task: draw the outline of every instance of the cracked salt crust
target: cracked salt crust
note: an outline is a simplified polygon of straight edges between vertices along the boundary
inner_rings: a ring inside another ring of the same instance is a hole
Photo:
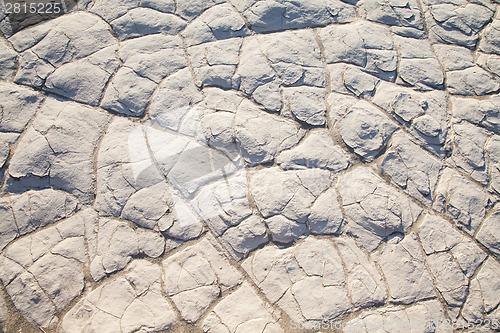
[[[469,1],[387,0],[182,0],[85,0],[70,13],[11,34],[8,19],[1,17],[0,26],[0,226],[0,327],[6,332],[151,332],[264,333],[309,331],[306,327],[347,332],[409,332],[412,325],[426,332],[452,332],[448,323],[468,324],[500,331],[500,101],[500,10],[498,0]]]

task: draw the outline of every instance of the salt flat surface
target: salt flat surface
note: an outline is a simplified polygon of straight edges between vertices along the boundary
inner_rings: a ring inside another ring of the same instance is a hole
[[[13,33],[6,18],[0,16],[0,179],[2,183],[0,199],[0,326],[6,332],[119,332],[273,333],[278,332],[443,332],[500,328],[500,6],[489,0],[96,0],[80,2],[74,11]]]

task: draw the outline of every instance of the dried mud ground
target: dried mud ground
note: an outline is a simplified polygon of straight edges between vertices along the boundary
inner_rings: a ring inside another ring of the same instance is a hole
[[[498,0],[86,0],[64,15],[17,31],[8,15],[0,14],[0,326],[4,332],[204,332],[209,333],[346,332],[466,332],[500,331],[500,12]]]

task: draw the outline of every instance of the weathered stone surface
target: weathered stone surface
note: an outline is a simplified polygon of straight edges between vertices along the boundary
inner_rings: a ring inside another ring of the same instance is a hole
[[[297,144],[306,132],[290,120],[283,119],[276,116],[265,113],[249,101],[245,101],[241,103],[236,115],[236,139],[239,143],[241,148],[241,154],[245,161],[250,165],[266,163],[272,161],[280,151],[290,148]]]
[[[440,303],[436,300],[428,300],[408,307],[400,306],[389,306],[384,308],[371,310],[362,313],[358,318],[352,319],[343,324],[343,332],[350,333],[357,333],[359,332],[368,333],[375,329],[381,332],[394,332],[395,330],[404,331],[408,328],[421,331],[434,330],[437,326],[440,332],[451,332],[453,331],[444,312]]]
[[[300,120],[315,125],[320,125],[324,123],[325,106],[323,100],[326,93],[324,89],[326,82],[326,75],[322,60],[321,51],[313,31],[290,31],[267,35],[248,38],[244,41],[242,49],[238,68],[233,79],[233,86],[238,87],[248,95],[252,96],[254,100],[268,110],[277,112],[281,110],[284,104],[283,112],[293,113]],[[284,90],[285,95],[282,100],[280,85],[287,87],[298,87]]]
[[[54,327],[57,323],[57,319],[55,316],[56,309],[37,284],[36,280],[28,273],[26,273],[18,277],[12,285],[11,289],[12,291],[12,297],[13,302],[17,303],[19,308],[19,312],[32,323],[44,327]],[[34,307],[34,310],[29,309]]]
[[[121,214],[122,217],[133,222],[142,227],[150,229],[157,229],[168,219],[169,207],[168,201],[169,193],[166,184],[161,183],[156,184],[156,185],[146,188],[140,190],[131,195],[129,199],[126,203]]]
[[[323,192],[329,188],[332,183],[332,177],[330,173],[324,170],[318,169],[312,169],[292,171],[282,171],[278,168],[269,168],[261,171],[252,176],[250,182],[251,193],[258,209],[265,218],[280,214],[299,223],[305,223],[310,213],[310,207],[318,196]]]
[[[229,289],[234,287],[242,282],[242,276],[229,263],[227,259],[221,257],[216,248],[206,239],[195,245],[187,248],[163,261],[163,268],[164,290],[170,296],[180,312],[183,319],[192,323],[196,322],[204,313],[213,301],[222,293]]]
[[[93,1],[89,7],[89,11],[96,14],[101,17],[108,22],[108,23],[117,18],[126,14],[128,10],[132,9],[139,6],[140,1],[136,0],[121,1],[113,0],[111,2],[107,2],[102,0],[96,0],[98,1]]]
[[[185,197],[189,198],[197,192],[205,185],[213,181],[221,179],[234,173],[241,164],[236,161],[231,160],[228,156],[204,146],[202,142],[188,139],[183,136],[176,136],[166,132],[164,133],[150,128],[147,130],[146,137],[153,153],[153,157],[162,173],[170,184]],[[167,139],[171,142],[167,145],[163,144],[162,139]],[[172,157],[177,157],[174,161]]]
[[[222,112],[236,113],[238,105],[243,101],[243,97],[240,93],[233,91],[229,91],[216,88],[207,88],[203,90],[206,94],[202,104],[204,108],[217,112],[221,111]]]
[[[433,283],[425,266],[419,243],[415,234],[412,233],[396,244],[388,244],[383,250],[377,262],[380,266],[386,279],[388,286],[391,299],[394,303],[401,304],[410,304],[420,300],[424,300],[436,297],[434,290]]]
[[[285,96],[285,100],[288,106],[288,111],[292,113],[298,120],[307,123],[307,124],[317,126],[324,125],[326,121],[326,106],[325,99],[326,91],[320,88],[302,87],[298,87],[296,88],[289,88],[284,91]]]
[[[188,111],[192,108],[199,102],[203,101],[203,96],[198,90],[192,79],[189,68],[184,68],[165,78],[158,86],[157,92],[152,98],[149,106],[148,115],[152,121],[157,123],[161,126],[178,132],[183,127],[187,127],[184,124],[188,122]]]
[[[436,281],[436,287],[443,297],[448,306],[448,312],[453,318],[457,318],[467,295],[468,280],[451,254],[447,253],[435,253],[437,254],[432,254],[427,257],[427,264],[431,273]]]
[[[109,22],[123,16],[133,9],[141,9],[148,8],[163,13],[175,14],[179,18],[187,22],[191,22],[193,20],[205,11],[215,5],[222,3],[224,1],[218,0],[205,0],[199,1],[187,0],[177,4],[174,0],[168,0],[154,1],[150,0],[140,1],[133,0],[124,2],[122,1],[114,1],[110,3],[98,0],[92,3],[92,5],[89,10],[99,15]]]
[[[371,161],[381,151],[392,134],[398,127],[388,119],[386,115],[369,103],[364,101],[360,101],[351,107],[348,112],[339,120],[338,127],[341,135],[344,142],[366,161]]]
[[[456,124],[453,125],[453,141],[455,148],[452,153],[451,158],[454,164],[468,174],[474,179],[498,193],[498,183],[497,179],[499,158],[497,152],[500,146],[498,136],[491,133],[499,134],[498,121],[498,101],[496,96],[484,100],[478,101],[462,98],[455,98],[452,100],[453,104],[453,110]]]
[[[471,124],[467,122],[460,122],[462,123],[453,124],[453,135],[452,137],[455,147],[450,158],[456,166],[462,169],[477,181],[487,185],[489,180],[488,169],[488,161],[486,149],[486,145],[490,139],[491,134],[482,128]]]
[[[9,316],[8,310],[4,297],[0,297],[0,323],[1,327],[6,327],[8,319],[8,314]]]
[[[408,27],[419,30],[423,30],[423,22],[420,11],[418,2],[414,0],[412,1],[396,1],[362,0],[357,2],[358,11],[362,17],[368,20],[388,25],[395,26]]]
[[[446,94],[443,92],[436,91],[421,93],[389,83],[381,82],[377,89],[372,102],[392,115],[400,123],[426,148],[439,156],[444,156],[445,152],[443,148],[448,135],[449,119]]]
[[[181,49],[182,42],[178,37],[168,36],[161,34],[157,34],[149,36],[134,39],[129,41],[123,42],[120,51],[120,58],[126,67],[130,67],[138,76],[147,78],[156,83],[159,83],[164,78],[174,73],[180,69],[186,67],[186,60]]]
[[[366,63],[366,47],[362,38],[357,30],[358,29],[351,29],[347,26],[334,26],[320,29],[319,36],[325,48],[326,54],[326,60],[328,64],[342,62],[364,67]]]
[[[339,240],[336,246],[328,240],[321,240],[310,237],[303,242],[288,249],[278,249],[272,246],[268,246],[258,251],[244,262],[243,266],[257,285],[266,295],[271,302],[279,304],[295,322],[328,320],[337,318],[341,314],[351,311],[351,305],[355,308],[362,308],[382,302],[385,298],[385,291],[379,274],[373,265],[369,263],[365,254],[356,246],[352,240]],[[343,270],[342,261],[346,264],[347,270]],[[350,290],[351,299],[348,296],[346,288]]]
[[[157,114],[158,124],[152,123],[147,126],[136,126],[126,121],[118,122],[109,130],[120,131],[124,139],[117,145],[114,137],[111,135],[103,141],[103,152],[110,146],[114,152],[111,159],[104,155],[102,166],[102,177],[109,183],[115,183],[114,176],[119,178],[115,181],[129,183],[120,197],[112,196],[108,200],[105,193],[97,199],[99,209],[118,217],[122,208],[137,190],[142,190],[144,194],[137,193],[138,197],[148,196],[143,206],[155,204],[155,198],[147,195],[148,191],[157,191],[165,180],[168,186],[164,187],[163,204],[150,214],[156,218],[145,221],[140,217],[133,217],[139,219],[139,223],[146,223],[149,228],[159,229],[178,239],[186,240],[198,237],[203,229],[200,218],[211,221],[210,226],[214,228],[213,223],[219,223],[217,207],[223,202],[216,201],[214,205],[210,198],[204,202],[200,199],[210,195],[212,190],[218,190],[221,197],[216,200],[231,200],[232,196],[230,187],[234,185],[233,181],[226,183],[226,177],[236,175],[242,167],[242,163],[238,156],[230,156],[205,146],[204,129],[198,127],[201,108],[184,109],[181,114],[187,121],[180,124],[171,122],[169,118],[161,118],[162,114]],[[120,160],[125,173],[113,166],[112,170],[106,166],[114,160]],[[233,235],[230,240],[235,245],[245,243],[241,236]],[[232,225],[237,224],[250,214],[246,214],[236,221]],[[232,209],[229,201],[223,209]],[[165,215],[170,206],[173,214]],[[206,190],[204,194],[199,193],[204,186]],[[179,131],[173,134],[168,129]],[[120,189],[119,182],[114,188]],[[147,189],[154,185],[156,189]],[[238,226],[240,233],[243,227]],[[264,231],[259,234],[266,236]],[[246,181],[242,185],[246,188]]]
[[[18,310],[32,323],[45,327],[52,327],[58,320],[58,314],[65,309],[72,300],[79,295],[84,287],[84,272],[90,271],[93,279],[97,281],[101,279],[107,274],[123,269],[128,263],[133,255],[143,254],[150,257],[157,257],[163,253],[165,242],[161,236],[155,238],[152,231],[130,229],[125,223],[106,219],[99,219],[93,210],[87,209],[48,228],[17,240],[8,246],[0,259],[4,268],[0,277]],[[144,276],[137,279],[134,284],[138,289],[143,282]],[[34,306],[40,311],[31,311]],[[78,311],[79,305],[71,310]],[[46,304],[39,307],[34,304]],[[135,261],[131,266],[140,263]]]
[[[252,215],[236,226],[228,229],[221,237],[221,241],[226,247],[232,256],[233,255],[237,260],[247,256],[250,252],[268,241],[267,231],[259,216]]]
[[[41,227],[54,223],[71,215],[78,209],[78,201],[73,197],[63,192],[48,189],[37,191],[28,191],[19,195],[13,195],[0,201],[0,211],[2,216],[1,220],[0,249],[3,249],[9,242],[18,237],[32,232]]]
[[[177,3],[172,0],[168,0],[161,4],[156,1],[151,1],[141,2],[141,6],[146,6],[157,7],[161,6],[161,11],[166,12],[171,12],[175,7],[175,12],[178,16],[187,21],[191,21],[207,10],[216,5],[225,2],[222,0],[186,0],[181,3]],[[154,9],[160,10],[158,7]]]
[[[337,125],[338,121],[346,114],[349,109],[359,101],[358,98],[340,93],[330,93],[327,99],[327,104],[329,108],[329,113],[328,111],[327,117],[328,121],[333,127]]]
[[[319,168],[333,171],[337,173],[349,167],[350,163],[348,155],[344,152],[336,145],[328,132],[324,130],[317,130],[311,132],[305,139],[295,147],[289,150],[284,151],[278,156],[277,161],[281,168],[287,170],[313,168]]]
[[[219,236],[222,244],[230,254],[239,259],[247,255],[249,252],[268,240],[265,226],[260,217],[252,214],[248,197],[248,191],[247,176],[245,170],[239,170],[229,177],[224,177],[205,186],[194,198],[191,203],[199,215],[207,224],[209,228],[215,235]]]
[[[14,81],[19,84],[32,86],[33,87],[41,87],[48,76],[53,72],[55,68],[46,61],[39,58],[32,50],[27,50],[22,53],[18,58],[19,68],[15,76]]]
[[[179,37],[167,36],[160,34],[155,34],[130,40],[123,43],[119,53],[123,65],[113,77],[109,83],[103,96],[101,106],[124,115],[129,115],[138,117],[143,115],[151,96],[162,79],[177,72],[179,70],[187,66],[184,52],[181,48],[182,42]]]
[[[59,17],[16,31],[17,14],[0,13],[0,241],[0,330],[38,330],[60,332],[153,332],[260,333],[326,331],[361,332],[451,332],[494,327],[499,315],[499,287],[500,102],[497,95],[500,85],[499,0],[181,0],[85,0]],[[482,320],[482,327],[453,327]]]
[[[214,41],[237,37],[243,37],[249,34],[249,32],[242,18],[229,4],[222,3],[208,9],[187,26],[181,33],[186,42],[187,46],[191,46]]]
[[[389,176],[392,182],[404,190],[410,195],[426,205],[431,206],[440,172],[443,167],[443,163],[438,159],[430,155],[415,144],[402,132],[398,132],[393,137],[390,142],[380,166],[382,174]]]
[[[245,172],[237,172],[235,175],[208,185],[193,199],[197,210],[205,220],[209,226],[217,235],[222,235],[229,227],[237,225],[247,218],[252,214],[247,196],[248,188],[246,174]]]
[[[282,0],[248,1],[242,0],[238,0],[233,3],[240,12],[245,16],[254,31],[259,32],[269,32],[290,29],[297,29],[311,27],[325,26],[332,23],[344,23],[351,22],[355,16],[355,12],[354,7],[340,1],[315,1],[301,0],[293,3]]]
[[[186,24],[183,20],[173,14],[165,13],[149,8],[134,8],[126,13],[126,14],[112,21],[111,26],[121,40],[158,33],[162,33],[171,35],[175,35],[185,28]]]
[[[39,114],[19,143],[18,148],[12,157],[9,168],[8,188],[14,191],[36,187],[37,179],[41,185],[64,190],[74,195],[83,203],[89,203],[92,197],[93,177],[93,156],[95,148],[109,120],[109,116],[102,112],[74,103],[50,97],[44,104]]]
[[[209,146],[229,156],[235,156],[238,152],[236,145],[234,132],[233,129],[233,124],[235,117],[234,113],[224,111],[218,112],[216,112],[207,114],[201,118],[201,125],[206,139]]]
[[[469,294],[462,310],[462,316],[468,321],[472,321],[482,319],[494,319],[496,314],[493,310],[497,308],[499,301],[498,287],[500,283],[500,265],[494,259],[489,258],[476,277],[471,280],[469,290]]]
[[[500,55],[500,43],[499,45],[500,37],[499,33],[500,29],[500,20],[497,15],[493,22],[484,29],[484,37],[480,40],[479,45],[479,49],[487,53],[491,53],[495,54]]]
[[[376,88],[380,81],[379,79],[352,65],[335,64],[328,66],[330,73],[332,88],[333,92],[345,94],[351,94],[357,97],[370,99],[374,95]]]
[[[396,37],[396,43],[401,59],[399,65],[399,74],[397,82],[407,85],[413,86],[419,90],[430,90],[442,87],[444,80],[444,76],[439,63],[432,51],[431,46],[428,40]]]
[[[422,223],[418,228],[418,234],[424,251],[427,255],[443,253],[451,253],[455,259],[464,274],[469,278],[474,275],[477,269],[486,258],[486,254],[470,239],[452,227],[449,222],[437,216],[430,215],[426,215]],[[434,274],[439,275],[442,270],[438,267],[434,267]]]
[[[238,290],[227,296],[224,300],[217,304],[211,313],[207,316],[203,322],[203,330],[208,333],[223,332],[243,332],[247,331],[267,333],[278,333],[283,332],[270,308],[266,305],[252,289],[248,283],[244,283]]]
[[[123,67],[115,75],[107,88],[106,92],[101,103],[103,108],[112,110],[125,115],[138,116],[142,116],[148,100],[153,93],[156,86],[155,82],[143,77],[138,76],[132,69]]]
[[[115,119],[110,125],[105,136],[102,140],[98,154],[97,171],[97,183],[95,208],[102,215],[119,217],[127,201],[137,190],[151,186],[161,182],[162,178],[158,171],[152,166],[147,151],[147,147],[141,134],[141,141],[132,136],[130,139],[134,145],[131,147],[130,152],[128,147],[129,137],[134,132],[135,126],[129,121],[122,119]],[[141,161],[145,168],[141,167]]]
[[[492,96],[486,99],[479,100],[467,98],[454,97],[451,99],[453,106],[453,117],[461,120],[465,120],[473,124],[480,126],[496,133],[496,134],[500,134],[500,124],[499,120],[500,108],[500,96]]]
[[[36,93],[35,91],[6,82],[0,82],[0,103],[1,117],[0,128],[1,132],[22,133],[27,125],[39,108],[44,98],[41,94]]]
[[[346,269],[345,273],[348,287],[352,301],[355,310],[361,309],[368,306],[381,304],[387,299],[386,292],[382,277],[377,269],[369,260],[367,256],[355,243],[352,239],[346,238],[344,239],[338,239],[335,243]]]
[[[265,56],[260,50],[260,44],[257,37],[247,37],[243,43],[240,52],[239,64],[234,76],[233,81],[240,90],[248,96],[256,95],[257,102],[262,105],[267,109],[276,112],[280,111],[282,106],[281,95],[279,87],[276,83],[276,74]]]
[[[96,254],[91,263],[91,272],[93,279],[97,281],[101,279],[106,275],[122,269],[131,261],[132,257],[139,255],[139,247],[137,233],[125,223],[109,219],[103,219],[99,221],[99,232],[96,247]]]
[[[282,215],[275,215],[271,217],[266,219],[265,222],[270,231],[273,241],[281,243],[288,243],[294,241],[305,233],[307,229],[306,223],[298,223],[289,219]]]
[[[101,143],[97,168],[98,187],[95,208],[104,216],[124,217],[143,227],[155,230],[160,230],[177,239],[186,240],[198,237],[203,229],[200,219],[190,206],[189,195],[205,182],[213,180],[214,176],[206,178],[208,173],[213,170],[201,170],[198,174],[190,175],[185,168],[189,166],[181,163],[188,163],[190,154],[193,150],[188,147],[190,140],[149,126],[138,126],[127,120],[117,119],[110,127],[106,136]],[[171,163],[172,156],[181,156],[177,163]],[[199,160],[194,159],[190,168],[198,165]],[[204,161],[205,165],[210,168],[209,161]],[[183,162],[182,156],[187,156],[187,160]],[[166,147],[163,142],[171,142]],[[206,157],[202,155],[201,160]]]
[[[490,179],[490,186],[496,193],[500,193],[500,182],[499,178],[500,172],[500,137],[497,135],[493,135],[489,143],[486,147],[487,154],[491,172]]]
[[[74,297],[78,295],[83,288],[83,273],[77,263],[71,259],[67,259],[62,256],[53,256],[49,254],[42,257],[33,264],[29,269],[30,273],[37,277],[37,283],[45,292],[55,305],[57,310],[63,309]],[[15,279],[10,285],[14,289],[17,283]],[[54,285],[53,280],[61,280],[58,284]]]
[[[380,244],[384,240],[391,235],[404,233],[417,219],[423,210],[407,198],[399,193],[393,188],[389,186],[369,168],[359,167],[341,177],[339,186],[339,190],[342,200],[343,208],[347,222],[346,231],[355,237],[359,246],[370,252],[376,249]]]
[[[140,254],[143,254],[151,258],[157,258],[170,250],[167,246],[165,239],[161,233],[153,232],[146,229],[136,229],[136,233],[138,238],[138,242]]]
[[[489,73],[475,64],[473,55],[471,51],[462,47],[447,45],[436,45],[435,50],[446,72],[446,84],[448,91],[452,94],[456,95],[475,96],[473,95],[482,96],[494,92],[500,88],[498,81]]]
[[[398,63],[398,57],[394,45],[393,39],[388,28],[383,26],[363,21],[359,22],[341,26],[333,25],[320,30],[318,34],[325,49],[325,56],[327,64],[340,63],[347,63],[362,67],[368,72],[384,80],[394,81],[395,73]]]
[[[8,142],[4,142],[0,144],[0,168],[3,168],[10,154],[10,150]]]
[[[74,298],[78,296],[84,287],[84,274],[80,265],[88,265],[89,255],[84,244],[84,236],[86,228],[92,229],[95,217],[89,211],[84,211],[51,227],[34,234],[19,239],[8,246],[0,259],[4,268],[0,277],[16,307],[29,322],[44,327],[53,327],[58,321],[57,313],[65,308]]]
[[[427,87],[433,88],[438,87],[443,83],[444,78],[442,73],[439,69],[439,63],[434,59],[404,59],[401,63],[400,68],[401,72],[400,76],[403,82],[409,85],[418,87],[422,90],[431,90]]]
[[[500,257],[500,237],[499,230],[498,226],[500,222],[500,211],[496,210],[492,215],[485,219],[476,237],[478,241],[487,247],[492,253],[498,257]]]
[[[492,197],[481,187],[462,176],[452,169],[448,169],[444,170],[438,183],[436,190],[436,197],[433,204],[433,208],[438,211],[446,214],[454,219],[455,223],[466,232],[472,235],[475,233],[486,213],[486,210],[491,207],[496,198]]]
[[[454,45],[437,44],[433,46],[437,56],[444,68],[445,72],[450,72],[459,70],[463,70],[470,67],[474,67],[474,61],[472,52],[467,48]]]
[[[487,54],[479,52],[476,61],[477,65],[484,69],[490,73],[494,74],[496,78],[500,77],[500,57],[499,55]]]
[[[99,104],[102,95],[108,81],[113,74],[119,67],[119,61],[115,59],[116,47],[112,46],[95,53],[88,57],[61,66],[48,76],[45,82],[46,90],[53,93],[63,96],[72,100],[95,106]]]
[[[472,49],[476,46],[481,30],[493,17],[495,5],[490,2],[473,3],[465,2],[458,2],[448,3],[439,1],[435,2],[425,0],[424,5],[425,18],[429,32],[429,37],[431,41],[436,42],[459,45]]]
[[[161,292],[161,268],[157,265],[144,260],[138,260],[131,264],[122,276],[108,281],[104,284],[92,291],[78,302],[62,319],[62,332],[81,332],[87,330],[98,330],[102,332],[134,332],[141,329],[145,329],[149,331],[167,330],[171,328],[177,323],[178,319],[172,307]]]
[[[324,87],[326,81],[320,48],[316,39],[314,32],[309,30],[300,30],[298,31],[289,31],[260,36],[257,37],[262,53],[268,60],[271,66],[284,86],[301,86]]]
[[[190,57],[190,62],[195,74],[198,86],[205,87],[218,87],[227,89],[238,85],[232,81],[239,61],[239,54],[243,41],[240,39],[232,38],[226,40],[216,41],[190,47],[187,51]]]
[[[320,194],[311,207],[311,212],[308,218],[308,224],[311,233],[316,235],[323,234],[336,234],[340,233],[342,222],[343,224],[343,213],[339,202],[337,193],[332,189],[330,189]]]
[[[16,60],[17,54],[7,42],[2,38],[0,41],[0,78],[4,80],[11,80],[15,73],[16,69],[16,64],[17,64]]]
[[[99,17],[83,12],[79,12],[71,15],[61,17],[21,31],[9,38],[16,51],[21,52],[18,69],[14,82],[35,87],[42,87],[47,77],[56,69],[66,63],[86,57],[116,42],[107,25]]]

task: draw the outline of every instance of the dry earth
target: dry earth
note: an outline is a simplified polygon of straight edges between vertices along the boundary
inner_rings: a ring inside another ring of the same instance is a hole
[[[162,0],[97,0],[80,2],[70,13],[14,32],[5,13],[0,16],[0,176],[0,324],[5,332],[162,332],[254,333],[338,331],[349,332],[435,332],[500,330],[500,8],[498,0]]]

